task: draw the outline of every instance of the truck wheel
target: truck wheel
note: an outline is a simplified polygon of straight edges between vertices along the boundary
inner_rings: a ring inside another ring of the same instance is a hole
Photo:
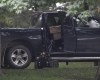
[[[29,67],[29,65],[31,62],[32,57],[30,52],[28,48],[23,45],[17,45],[12,47],[11,47],[8,52],[7,56],[7,60],[9,65],[11,68],[20,69],[26,68],[28,65]]]

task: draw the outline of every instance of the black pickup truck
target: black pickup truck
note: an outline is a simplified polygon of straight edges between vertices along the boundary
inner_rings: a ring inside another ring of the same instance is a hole
[[[53,59],[61,61],[96,61],[100,60],[100,28],[98,27],[96,27],[94,28],[87,24],[86,23],[85,21],[77,18],[78,17],[72,16],[67,16],[66,18],[66,13],[64,12],[42,12],[40,16],[35,25],[34,28],[30,29],[2,29],[1,32],[1,37],[2,55],[2,65],[3,67],[20,68],[26,68],[30,63],[32,61],[36,60],[37,57],[40,56],[41,53],[49,53],[51,59]]]

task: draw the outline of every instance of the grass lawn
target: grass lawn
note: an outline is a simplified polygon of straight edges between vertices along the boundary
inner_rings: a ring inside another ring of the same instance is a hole
[[[93,63],[86,62],[80,63],[82,62],[72,62],[74,63],[69,63],[69,65],[67,65],[64,63],[60,63],[60,67],[58,68],[54,68],[56,69],[52,68],[52,69],[48,68],[37,70],[34,69],[33,64],[30,65],[27,69],[15,70],[11,69],[5,70],[5,74],[0,77],[0,80],[94,80],[96,73],[97,66],[96,68],[95,66],[94,68]]]

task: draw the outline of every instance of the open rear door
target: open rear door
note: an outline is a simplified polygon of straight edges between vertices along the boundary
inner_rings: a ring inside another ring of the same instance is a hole
[[[72,17],[68,16],[68,18],[67,16],[62,27],[63,35],[63,40],[64,48],[64,52],[66,52],[71,53],[69,52],[74,53],[75,53],[76,47],[76,35],[74,25],[74,21]]]

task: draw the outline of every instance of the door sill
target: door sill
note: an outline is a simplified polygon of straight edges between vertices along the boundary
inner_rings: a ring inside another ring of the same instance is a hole
[[[100,60],[100,57],[51,57],[51,59],[61,61],[91,61],[89,60],[93,61],[96,60]]]

